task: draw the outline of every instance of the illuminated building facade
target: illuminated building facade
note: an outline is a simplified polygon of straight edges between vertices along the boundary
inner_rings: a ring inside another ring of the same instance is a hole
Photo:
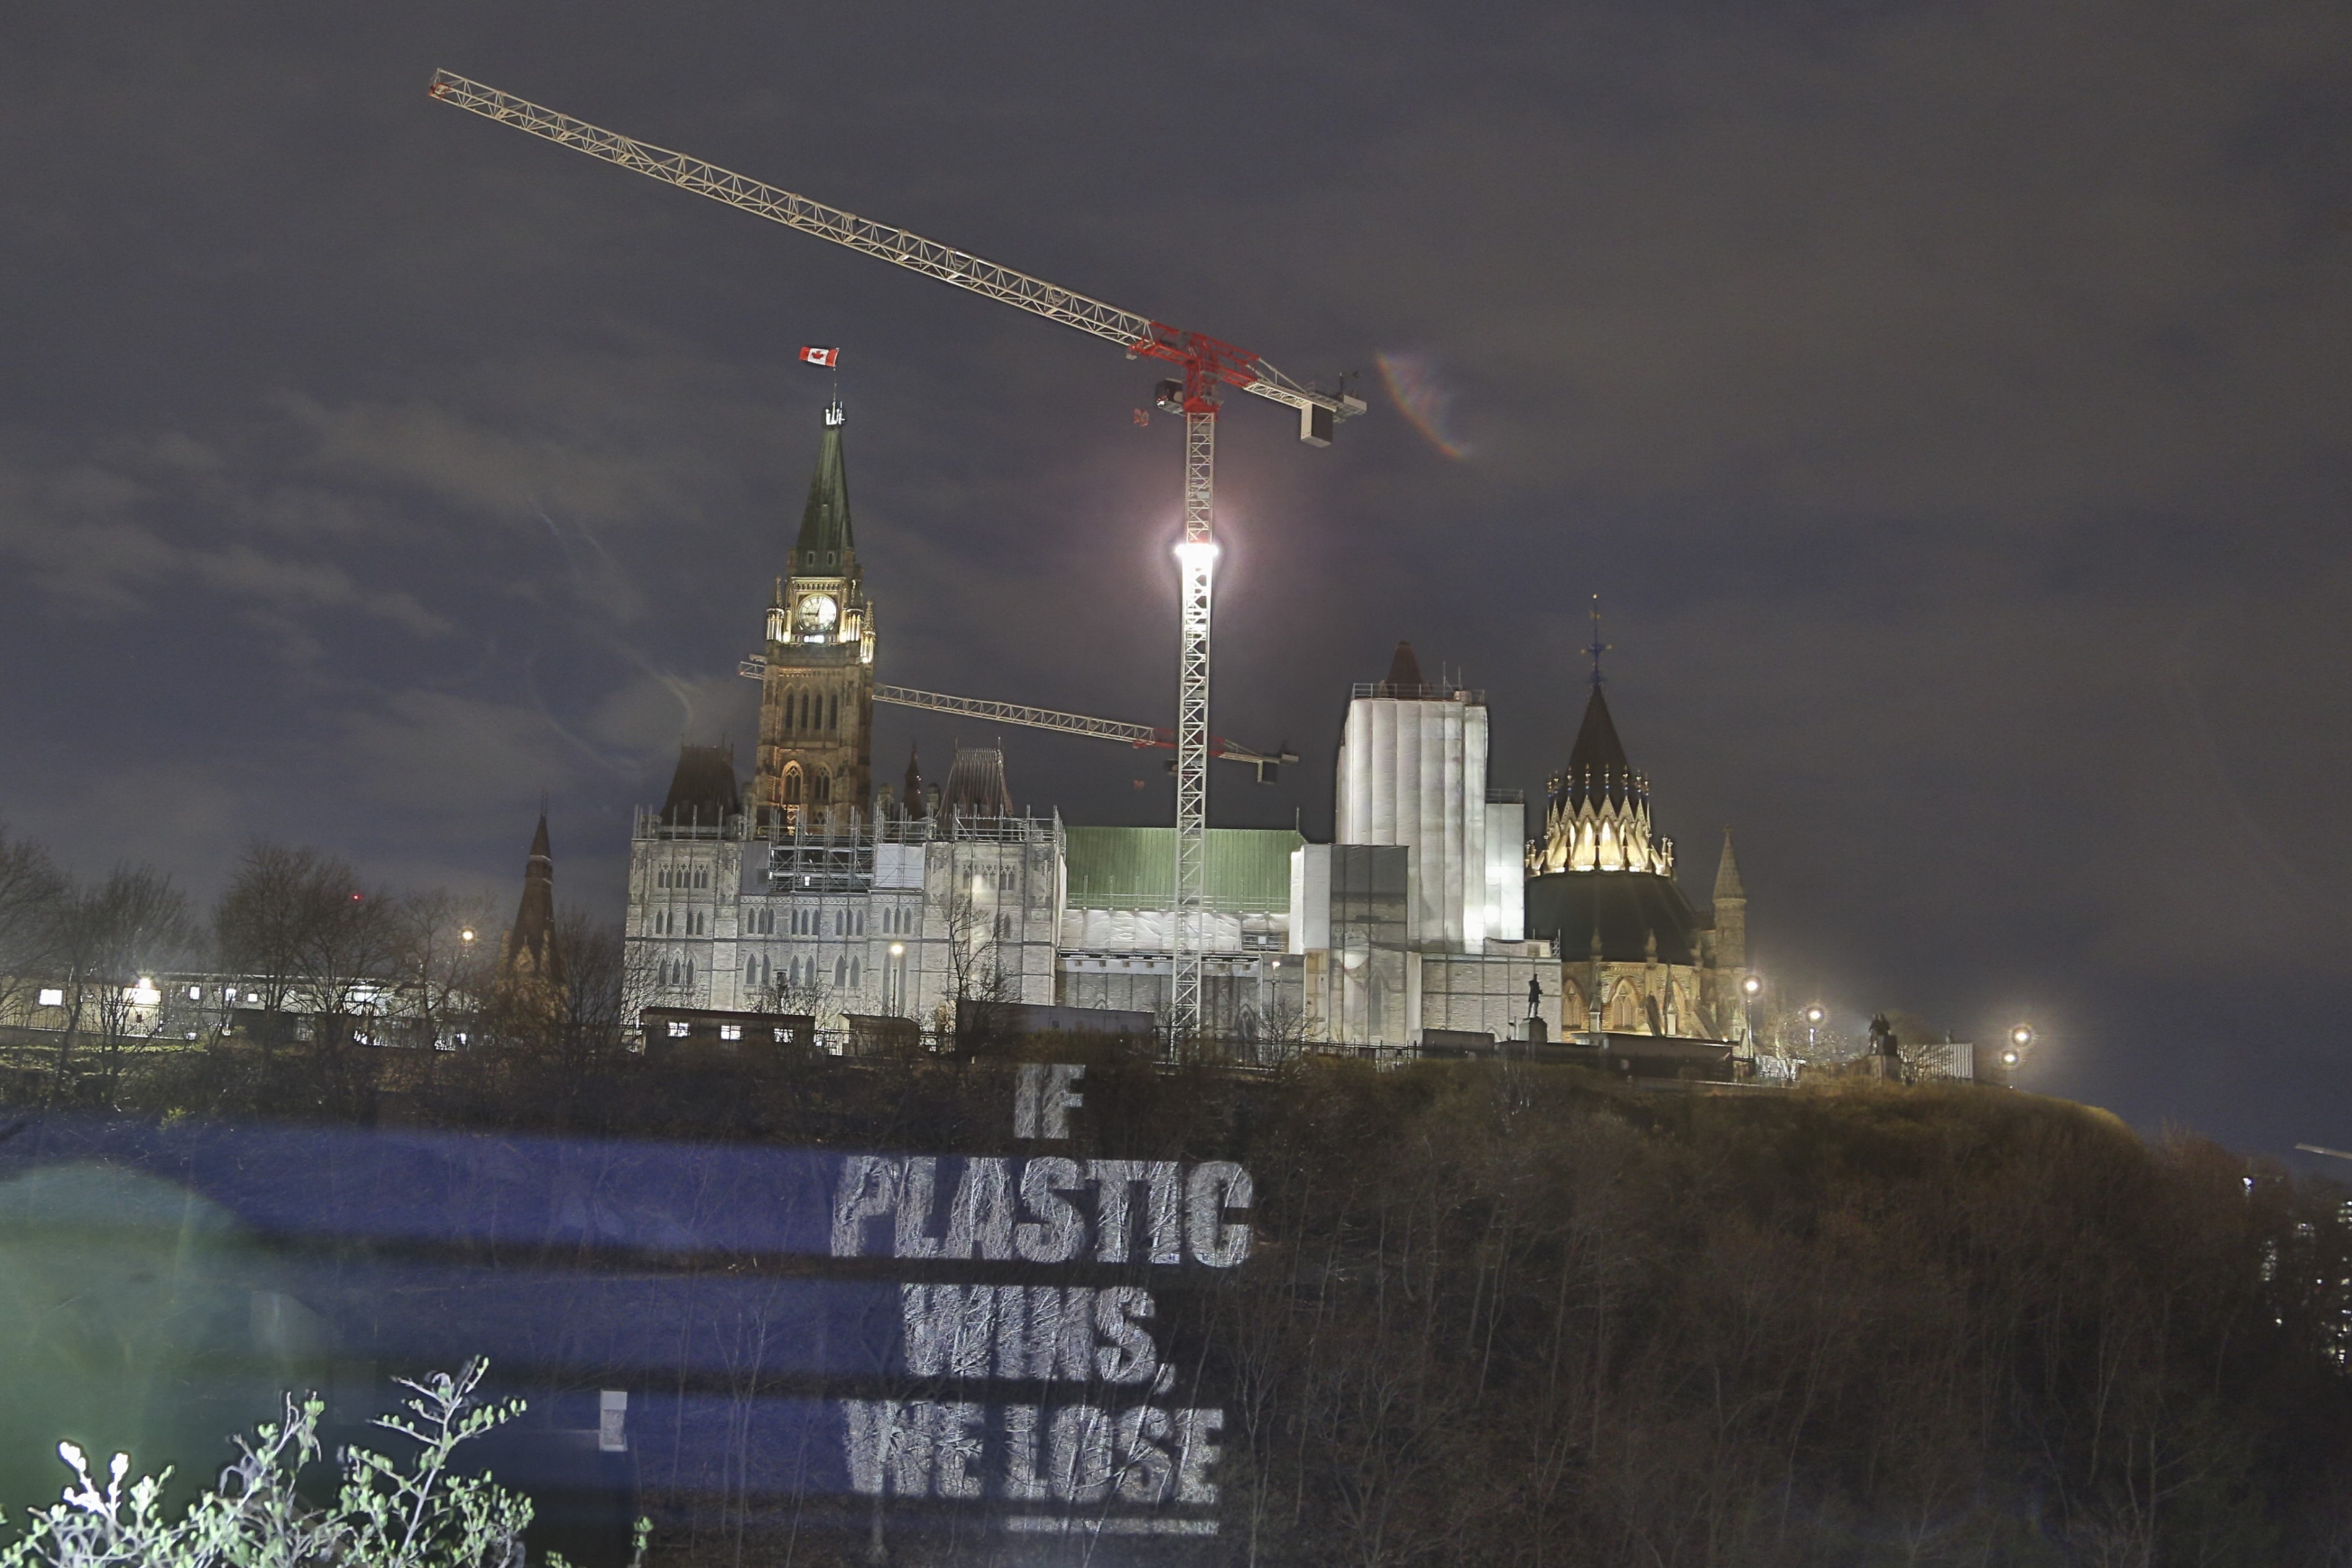
[[[875,788],[871,763],[875,622],[855,549],[837,405],[829,410],[800,531],[768,613],[759,745],[747,797],[730,749],[686,746],[662,808],[637,814],[625,934],[637,995],[651,1006],[816,1014],[831,1027],[891,1018],[938,1025],[965,998],[1164,1013],[1173,984],[1173,829],[1077,825],[1017,805],[999,750],[960,749],[941,789],[925,788],[910,762],[904,793]],[[1387,678],[1352,690],[1336,767],[1336,842],[1314,845],[1291,830],[1209,830],[1202,1027],[1219,1037],[1402,1049],[1436,1037],[1563,1040],[1601,1030],[1722,1040],[1738,1037],[1745,904],[1727,847],[1712,914],[1698,915],[1673,882],[1673,845],[1652,828],[1646,783],[1628,767],[1597,685],[1568,769],[1554,781],[1541,840],[1529,845],[1520,796],[1488,785],[1489,714],[1483,692],[1425,679],[1409,644],[1400,644]]]

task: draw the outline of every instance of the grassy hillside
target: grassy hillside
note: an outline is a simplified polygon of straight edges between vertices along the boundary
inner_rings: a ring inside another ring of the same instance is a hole
[[[1256,1180],[1256,1246],[1247,1265],[1187,1290],[1169,1306],[1192,1386],[1227,1410],[1222,1534],[1198,1560],[1269,1564],[2315,1564],[2352,1563],[2352,1385],[2344,1369],[2352,1260],[2337,1189],[2301,1184],[2186,1136],[2148,1144],[2103,1112],[1996,1089],[1853,1084],[1739,1096],[1635,1092],[1576,1070],[1430,1063],[1391,1071],[1325,1061],[1254,1078],[1096,1059],[1070,1154],[1242,1160]],[[663,1068],[629,1059],[579,1067],[448,1061],[393,1095],[352,1065],[219,1059],[139,1086],[144,1113],[570,1131],[636,1140],[1007,1153],[1012,1064],[999,1061]],[[745,1485],[663,1535],[676,1560],[758,1560],[757,1500]],[[892,1538],[896,1561],[985,1561],[1008,1546]],[[799,1563],[859,1561],[864,1542],[799,1539]]]

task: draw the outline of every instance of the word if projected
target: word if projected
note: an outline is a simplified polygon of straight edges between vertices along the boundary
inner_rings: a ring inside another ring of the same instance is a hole
[[[1222,1408],[1164,1405],[1177,1375],[1153,1332],[1162,1314],[1146,1285],[929,1281],[900,1283],[905,1370],[914,1377],[951,1384],[1013,1383],[1034,1386],[1006,1404],[963,1398],[843,1400],[845,1455],[851,1487],[867,1495],[1087,1508],[1088,1514],[1013,1511],[1004,1522],[1017,1531],[1214,1534],[1214,1519],[1145,1512],[1170,1504],[1194,1511],[1216,1504]],[[1223,1161],[860,1155],[844,1162],[833,1211],[833,1255],[1065,1267],[1237,1268],[1249,1255],[1254,1184],[1242,1166]],[[1083,1067],[1024,1067],[1015,1099],[1015,1126],[1021,1137],[1065,1137]]]

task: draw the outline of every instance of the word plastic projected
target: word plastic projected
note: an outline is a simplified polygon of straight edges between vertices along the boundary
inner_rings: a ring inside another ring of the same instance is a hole
[[[866,1495],[1089,1508],[1089,1514],[1012,1511],[1002,1522],[1011,1532],[1213,1535],[1218,1522],[1197,1511],[1215,1505],[1223,1409],[1155,1403],[1176,1386],[1176,1369],[1151,1333],[1159,1307],[1145,1286],[924,1281],[899,1284],[904,1364],[910,1375],[950,1383],[1076,1384],[1075,1402],[856,1399],[840,1401],[845,1464],[852,1490]],[[942,1169],[938,1155],[867,1155],[845,1160],[832,1213],[834,1255],[1051,1266],[1086,1263],[1233,1269],[1248,1258],[1252,1229],[1232,1215],[1253,1207],[1254,1183],[1234,1162],[971,1156],[961,1159],[941,1215]],[[1065,1138],[1084,1067],[1034,1063],[1022,1069],[1014,1095],[1016,1136]],[[1141,1512],[1171,1504],[1192,1512]],[[1143,1402],[1117,1402],[1130,1388]]]

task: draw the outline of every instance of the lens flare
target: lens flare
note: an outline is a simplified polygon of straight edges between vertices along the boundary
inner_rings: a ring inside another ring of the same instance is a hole
[[[1432,357],[1420,353],[1382,351],[1377,355],[1377,362],[1388,392],[1412,425],[1445,456],[1458,461],[1470,455],[1470,448],[1451,429],[1454,392],[1442,381]]]

